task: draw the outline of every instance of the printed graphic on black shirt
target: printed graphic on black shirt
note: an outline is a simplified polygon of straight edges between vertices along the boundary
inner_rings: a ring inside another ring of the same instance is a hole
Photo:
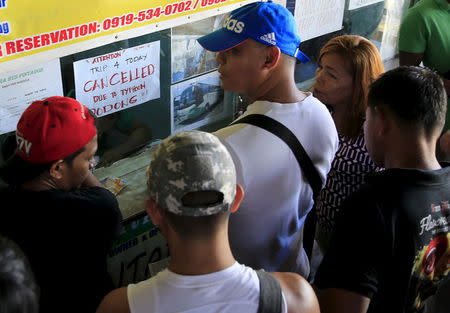
[[[410,293],[408,299],[409,306],[412,312],[420,312],[423,308],[425,299],[435,294],[440,284],[448,274],[450,270],[450,235],[449,231],[450,213],[449,202],[445,201],[438,205],[431,204],[431,213],[420,221],[420,235],[422,239],[430,238],[427,245],[423,246],[416,255],[413,266]]]

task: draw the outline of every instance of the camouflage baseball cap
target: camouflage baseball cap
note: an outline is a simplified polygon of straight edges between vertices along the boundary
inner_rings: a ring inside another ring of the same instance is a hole
[[[228,151],[215,135],[199,131],[184,131],[166,139],[160,143],[153,154],[148,170],[148,185],[150,196],[160,207],[180,216],[203,216],[212,215],[224,211],[229,211],[234,200],[236,189],[236,175],[233,161]],[[186,206],[182,203],[182,199],[186,194],[198,191],[218,191],[224,196],[221,202],[199,207]]]

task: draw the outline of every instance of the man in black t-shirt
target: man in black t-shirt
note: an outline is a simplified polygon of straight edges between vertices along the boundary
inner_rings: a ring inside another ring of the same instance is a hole
[[[346,212],[338,222],[335,235],[332,239],[329,252],[325,256],[316,276],[321,312],[423,312],[426,300],[435,294],[442,282],[449,278],[450,262],[450,234],[448,230],[450,219],[450,167],[438,163],[435,154],[436,143],[444,125],[446,110],[446,95],[442,81],[437,74],[427,69],[416,67],[400,67],[384,74],[371,86],[364,130],[367,149],[375,162],[387,170],[366,176],[366,184],[343,204]]]
[[[23,113],[17,125],[16,136],[17,148],[14,154],[0,170],[0,176],[10,186],[0,191],[0,233],[14,240],[22,249],[28,258],[40,289],[40,312],[94,312],[103,296],[114,287],[106,269],[106,255],[112,240],[118,233],[121,217],[117,202],[113,194],[104,188],[91,172],[93,158],[97,148],[97,134],[93,118],[85,106],[74,99],[62,97],[51,97],[41,101],[33,102]]]

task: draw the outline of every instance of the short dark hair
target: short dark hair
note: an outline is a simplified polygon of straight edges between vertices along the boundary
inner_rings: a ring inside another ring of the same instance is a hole
[[[34,279],[34,277],[27,260],[25,256],[18,246],[11,240],[0,235],[0,312],[9,313],[37,313],[39,308],[39,291]]]
[[[71,167],[73,163],[73,160],[80,154],[85,151],[85,147],[82,147],[82,148],[68,156],[63,159],[63,161],[69,165],[69,167]]]
[[[229,217],[230,212],[221,212],[206,216],[184,216],[178,215],[163,209],[165,217],[166,217],[169,223],[178,234],[187,238],[205,238],[210,237],[218,230],[220,225]],[[223,201],[223,193],[216,191],[199,191],[195,192],[191,192],[184,196],[182,200],[185,206],[197,207],[211,205]]]
[[[395,115],[396,119],[408,125],[419,126],[423,127],[427,135],[431,135],[436,129],[442,130],[444,125],[447,106],[447,98],[443,82],[439,75],[429,69],[415,66],[401,66],[383,74],[374,82],[371,85],[368,97],[368,104],[370,107],[381,106],[385,106]]]
[[[12,185],[19,185],[26,182],[31,180],[37,177],[46,171],[48,171],[52,165],[56,160],[53,162],[40,164],[38,163],[31,163],[24,160],[14,153],[12,157],[0,168],[0,176],[7,184]],[[71,167],[74,159],[86,149],[83,146],[82,148],[68,156],[63,159],[67,164]]]

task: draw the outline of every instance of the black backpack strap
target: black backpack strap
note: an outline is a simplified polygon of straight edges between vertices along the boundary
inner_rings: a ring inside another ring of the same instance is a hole
[[[250,114],[230,124],[230,126],[232,125],[244,123],[245,124],[250,124],[265,129],[281,139],[289,146],[296,158],[301,169],[313,190],[313,198],[316,199],[322,187],[322,180],[316,168],[296,136],[285,126],[279,122],[265,115],[259,114]]]
[[[315,202],[322,187],[322,180],[319,173],[297,137],[285,126],[279,122],[265,115],[259,114],[249,114],[233,122],[229,125],[244,124],[248,124],[256,126],[270,132],[284,141],[290,148],[295,156],[302,171],[313,190],[313,200]],[[314,206],[306,218],[304,232],[303,243],[304,249],[310,261],[311,260],[312,250],[314,241],[317,216],[315,208]]]
[[[256,273],[258,277],[260,286],[260,293],[259,302],[258,313],[282,313],[282,301],[283,303],[281,286],[274,276],[268,273],[263,270],[257,270]]]

